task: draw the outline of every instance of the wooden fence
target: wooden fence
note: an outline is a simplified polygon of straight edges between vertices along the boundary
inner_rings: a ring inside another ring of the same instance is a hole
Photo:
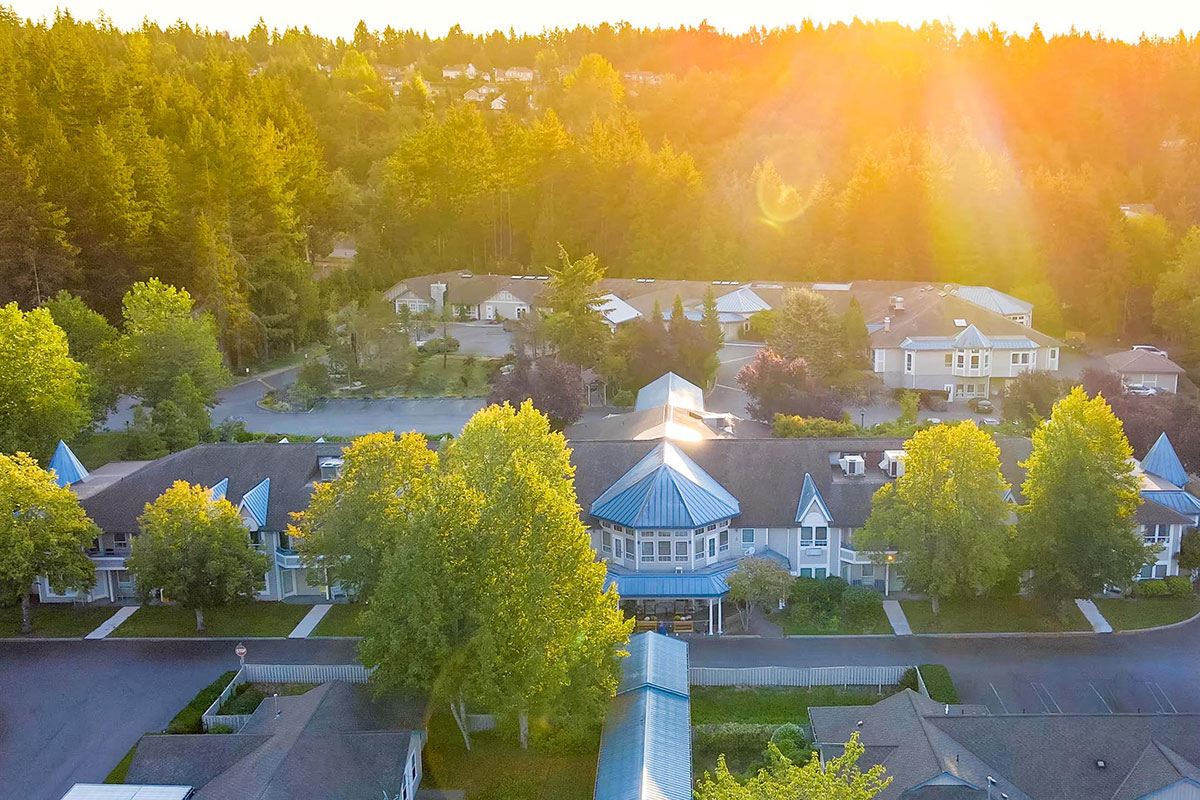
[[[690,667],[689,672],[689,684],[703,686],[779,686],[802,687],[825,686],[873,686],[877,688],[897,684],[910,666],[855,666],[799,667],[764,666],[760,667],[734,668]]]
[[[251,715],[245,714],[232,715],[218,713],[220,708],[233,694],[237,686],[244,683],[309,683],[318,684],[330,681],[343,681],[353,683],[366,683],[372,671],[359,664],[331,665],[283,665],[245,664],[201,717],[206,732],[217,726],[227,727],[236,733],[249,721]]]

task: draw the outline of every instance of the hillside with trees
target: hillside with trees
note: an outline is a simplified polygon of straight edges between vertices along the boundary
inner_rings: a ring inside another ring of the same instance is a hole
[[[1034,301],[1040,328],[1122,338],[1158,336],[1190,367],[1200,353],[1195,326],[1174,324],[1194,301],[1200,189],[1200,40],[1181,37],[1125,43],[1086,33],[1018,36],[1001,31],[854,22],[727,35],[708,27],[641,30],[620,23],[524,35],[451,31],[440,38],[394,26],[375,32],[360,24],[350,42],[260,25],[244,36],[149,23],[129,32],[61,14],[47,24],[24,22],[10,11],[0,15],[0,301],[33,308],[65,288],[116,324],[130,286],[153,277],[187,291],[213,320],[222,349],[233,367],[269,358],[325,335],[326,309],[408,275],[451,269],[541,271],[557,262],[560,245],[575,255],[595,254],[610,276],[802,280],[884,279],[984,283]],[[466,62],[481,70],[524,65],[539,75],[528,89],[499,84],[514,99],[503,113],[461,98],[484,80],[442,79],[442,67]],[[313,265],[346,236],[358,247],[353,268],[316,283]],[[655,73],[653,83],[629,78],[636,70]]]

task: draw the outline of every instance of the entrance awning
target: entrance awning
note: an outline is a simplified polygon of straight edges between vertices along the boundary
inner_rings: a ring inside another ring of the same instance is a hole
[[[628,573],[620,574],[608,573],[605,586],[615,585],[622,599],[680,598],[685,599],[714,598],[722,596],[730,590],[725,578],[732,569],[718,573],[700,574]]]

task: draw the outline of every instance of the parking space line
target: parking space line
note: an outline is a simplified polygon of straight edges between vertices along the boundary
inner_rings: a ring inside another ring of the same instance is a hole
[[[1160,685],[1156,682],[1146,682],[1145,684],[1149,690],[1161,713],[1167,713],[1167,708],[1169,705],[1170,713],[1178,713],[1177,709]],[[1164,707],[1164,700],[1166,704]]]
[[[1009,713],[1006,705],[1000,696],[994,684],[988,683],[995,696],[997,700],[1000,704],[1004,713],[1007,714]]]
[[[1088,685],[1100,700],[1109,714],[1112,714],[1113,712],[1112,708],[1102,695],[1091,682],[1088,682]]]
[[[1034,692],[1035,696],[1039,701],[1043,707],[1043,713],[1049,713],[1049,709],[1037,688],[1038,684],[1030,682],[1030,685]]]
[[[1044,707],[1047,713],[1055,713],[1060,714],[1063,712],[1047,688],[1044,683],[1033,683],[1032,685],[1036,693],[1042,701]],[[1055,710],[1051,712],[1049,706],[1046,705],[1046,699],[1053,705]]]

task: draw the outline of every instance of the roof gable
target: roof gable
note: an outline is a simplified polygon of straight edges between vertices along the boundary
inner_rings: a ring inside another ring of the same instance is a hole
[[[1160,477],[1181,488],[1188,484],[1188,475],[1169,440],[1165,432],[1160,435],[1141,462],[1142,469],[1146,472]]]
[[[992,341],[986,336],[972,323],[962,331],[953,341],[955,348],[988,348],[992,347]]]
[[[226,498],[229,480],[226,476],[209,489],[209,496],[210,500],[214,501]]]
[[[699,411],[705,411],[703,389],[672,372],[668,372],[642,387],[638,392],[634,410],[640,411],[651,407],[667,405]]]
[[[61,488],[86,480],[90,474],[64,441],[60,440],[48,468],[55,472],[55,481]]]
[[[805,472],[800,500],[797,509],[796,522],[802,522],[814,503],[828,522],[833,522],[833,517],[810,473]]]
[[[270,492],[270,478],[266,477],[245,494],[239,504],[239,511],[246,510],[252,517],[259,527],[265,526],[267,518]]]
[[[631,637],[627,646],[629,656],[622,661],[622,673],[617,695],[645,687],[652,687],[684,697],[689,696],[688,671],[688,647],[686,642],[654,632],[645,632]]]
[[[596,499],[591,506],[591,513],[598,518],[635,528],[693,528],[738,515],[741,511],[738,500],[671,442],[663,440]]]

